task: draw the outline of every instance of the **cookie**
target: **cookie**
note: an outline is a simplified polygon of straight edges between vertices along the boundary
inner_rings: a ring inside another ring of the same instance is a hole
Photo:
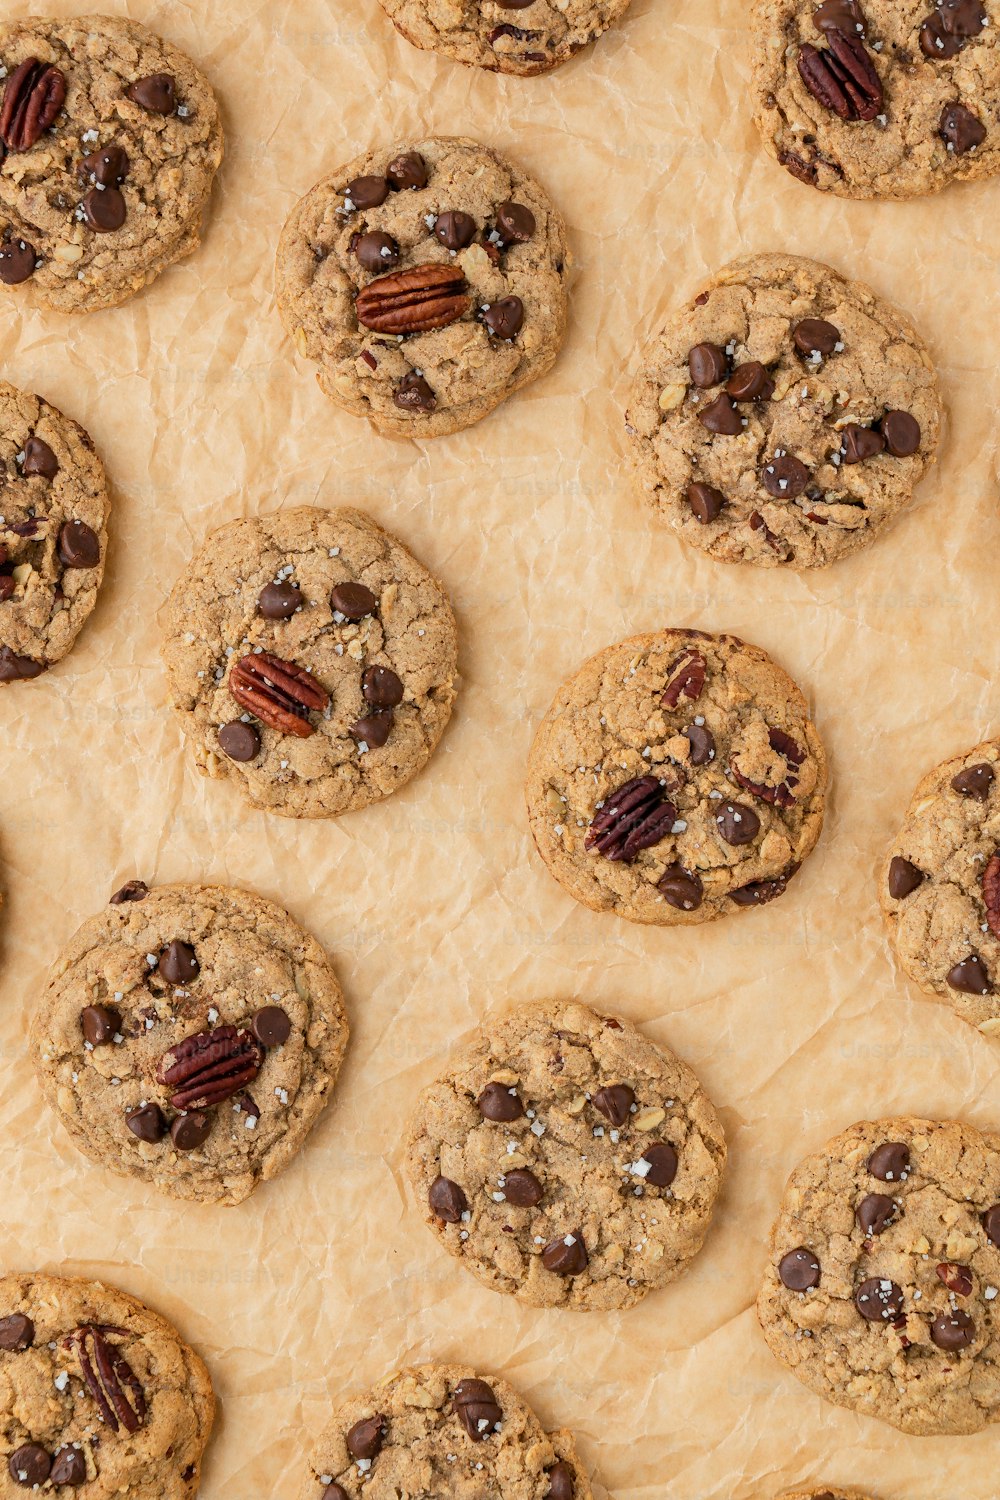
[[[726,266],[645,346],[626,416],[630,461],[640,491],[655,517],[687,541],[720,561],[802,569],[824,566],[870,542],[911,502],[915,486],[935,457],[942,422],[937,378],[927,348],[908,321],[865,286],[813,261],[785,255],[755,255]]]
[[[898,1118],[857,1124],[800,1164],[789,1179],[770,1243],[770,1261],[758,1302],[758,1315],[771,1351],[809,1388],[832,1402],[914,1434],[971,1434],[1000,1416],[1000,1322],[996,1312],[1000,1273],[1000,1137],[963,1124]]]
[[[754,115],[768,152],[795,177],[809,185],[849,198],[904,199],[936,191],[954,180],[984,177],[1000,171],[1000,45],[994,0],[760,0],[756,0],[749,21],[752,55]]]
[[[198,246],[201,217],[223,154],[223,130],[216,100],[206,79],[183,53],[132,20],[92,15],[63,20],[27,19],[0,22],[0,78],[4,78],[0,122],[0,284],[26,287],[33,301],[60,312],[84,312],[121,304]]]
[[[103,467],[85,430],[41,398],[0,381],[0,684],[34,680],[68,653],[95,606],[104,572],[110,502]]]
[[[279,1173],[299,1150],[333,1092],[349,1034],[341,991],[325,953],[279,906],[243,891],[211,886],[168,885],[149,890],[142,881],[130,881],[112,897],[107,909],[82,925],[55,964],[31,1021],[31,1055],[42,1090],[79,1148],[91,1159],[122,1175],[148,1182],[178,1197],[234,1205]]]
[[[95,1282],[26,1272],[0,1276],[0,1405],[3,1445],[0,1455],[0,1495],[9,1500],[24,1493],[81,1494],[89,1500],[193,1500],[199,1489],[201,1458],[213,1425],[215,1404],[211,1381],[202,1361],[167,1321],[121,1290]]]
[[[384,435],[421,439],[455,432],[480,420],[514,392],[546,373],[554,362],[567,326],[567,247],[564,223],[539,184],[499,153],[466,139],[431,137],[363,154],[311,190],[294,208],[282,232],[276,263],[277,298],[283,321],[300,354],[318,363],[320,387],[339,405],[366,418]]]
[[[492,1375],[485,1379],[466,1366],[430,1364],[392,1373],[364,1395],[344,1402],[318,1442],[298,1500],[397,1500],[403,1496],[425,1496],[453,1500],[593,1500],[593,1493],[571,1435],[562,1430],[547,1434],[526,1402],[504,1381]]]
[[[800,690],[763,650],[733,637],[679,628],[629,638],[594,655],[562,686],[535,736],[528,763],[527,800],[530,828],[541,857],[560,884],[583,905],[639,922],[659,925],[694,924],[766,903],[781,895],[817,841],[823,822],[827,768],[825,752]]]
[[[870,1500],[870,1497],[855,1489],[838,1488],[833,1488],[798,1490],[781,1495],[778,1500]]]
[[[446,7],[436,6],[428,0],[381,0],[384,9],[398,30],[409,41],[423,49],[436,51],[456,61],[503,73],[527,76],[545,73],[565,63],[623,17],[631,0],[566,0],[557,6],[552,0],[458,0]]]
[[[948,1002],[958,1014],[987,1034],[1000,1035],[1000,804],[1000,741],[989,741],[938,766],[921,780],[879,874],[879,898],[891,943],[906,974],[924,990]]]
[[[203,774],[234,780],[251,805],[291,817],[326,817],[368,806],[402,787],[426,763],[438,743],[452,712],[457,670],[455,621],[444,589],[397,539],[358,510],[303,507],[230,523],[211,534],[175,586],[166,609],[163,651],[173,706]]]
[[[427,1222],[447,1249],[488,1286],[534,1306],[603,1310],[627,1308],[676,1278],[703,1245],[727,1159],[724,1137],[716,1111],[689,1067],[622,1019],[597,1013],[576,1002],[552,1002],[525,1006],[485,1025],[421,1097],[409,1130],[407,1165],[411,1183]]]

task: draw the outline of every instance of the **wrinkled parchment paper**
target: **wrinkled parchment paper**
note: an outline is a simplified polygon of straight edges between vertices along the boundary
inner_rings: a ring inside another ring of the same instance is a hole
[[[408,1360],[467,1360],[514,1381],[548,1424],[574,1428],[606,1500],[762,1500],[807,1479],[863,1485],[885,1500],[994,1500],[997,1435],[919,1440],[822,1404],[769,1356],[752,1309],[782,1183],[798,1158],[859,1117],[910,1112],[1000,1126],[1000,1050],[895,974],[882,940],[873,881],[876,865],[920,773],[1000,727],[996,691],[997,408],[995,223],[1000,183],[955,188],[919,204],[851,204],[807,190],[764,157],[749,118],[744,0],[636,0],[624,25],[552,77],[503,80],[419,52],[397,37],[376,0],[104,0],[188,50],[214,81],[224,107],[229,145],[202,251],[125,308],[73,320],[0,299],[5,378],[42,393],[89,428],[113,478],[112,552],[102,602],[62,668],[2,695],[0,1105],[3,1262],[112,1279],[170,1317],[207,1358],[222,1406],[201,1489],[205,1500],[268,1500],[296,1493],[305,1453],[335,1400]],[[912,313],[938,357],[952,418],[942,459],[911,513],[871,549],[813,576],[720,566],[650,526],[622,469],[621,415],[637,342],[701,276],[738,253],[782,249],[815,256],[863,278]],[[237,1210],[180,1205],[86,1163],[42,1105],[26,1059],[25,1024],[50,962],[76,926],[131,877],[241,883],[285,904],[333,953],[349,1002],[354,1037],[336,1099],[295,1165]],[[531,1311],[485,1290],[441,1251],[402,1188],[400,1143],[415,1094],[477,1021],[507,1001],[566,994],[625,1013],[693,1064],[722,1112],[732,1152],[728,1183],[705,1249],[681,1281],[622,1316]],[[166,708],[156,618],[169,587],[209,527],[288,503],[364,505],[445,581],[459,613],[463,685],[454,721],[428,770],[388,802],[336,822],[296,823],[245,810],[233,789],[199,779]],[[586,654],[629,633],[665,624],[732,630],[769,649],[807,691],[833,760],[834,786],[823,841],[782,902],[696,931],[645,930],[577,907],[549,877],[530,848],[520,786],[531,733],[559,683]],[[569,340],[555,371],[472,430],[422,446],[388,441],[328,403],[284,336],[272,295],[272,260],[281,222],[300,193],[361,150],[432,130],[480,136],[523,161],[566,212],[577,262]],[[7,0],[5,15],[84,12],[88,0]]]

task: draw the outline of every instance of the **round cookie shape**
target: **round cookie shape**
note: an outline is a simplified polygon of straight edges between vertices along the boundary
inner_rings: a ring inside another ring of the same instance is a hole
[[[767,903],[781,895],[815,844],[822,828],[827,776],[826,755],[800,690],[763,650],[733,637],[680,628],[629,638],[594,655],[563,685],[535,735],[529,758],[526,794],[531,832],[540,855],[559,883],[583,905],[645,924],[694,924]]]
[[[799,569],[824,566],[869,543],[911,502],[915,485],[933,461],[938,446],[942,411],[937,379],[927,348],[908,320],[863,285],[807,258],[757,254],[725,266],[644,348],[626,417],[630,461],[640,491],[655,517],[685,540],[720,561]]]
[[[0,177],[0,282],[10,287],[25,286],[38,304],[63,312],[84,312],[121,304],[199,245],[201,215],[223,155],[223,130],[215,97],[206,79],[183,53],[132,20],[93,15],[63,20],[23,19],[0,24],[0,64],[5,72],[0,113],[0,159],[7,156]]]
[[[428,761],[450,717],[456,691],[457,649],[454,616],[443,588],[397,539],[358,510],[303,507],[231,523],[212,533],[175,585],[167,607],[163,652],[173,705],[203,774],[235,780],[251,805],[291,817],[333,816],[372,804],[403,786]]]
[[[23,1493],[84,1494],[88,1500],[115,1500],[124,1495],[155,1495],[163,1500],[192,1500],[199,1490],[201,1459],[213,1425],[215,1404],[211,1381],[203,1362],[169,1323],[132,1297],[102,1283],[27,1273],[0,1276],[0,1401],[4,1439],[0,1460],[0,1492],[7,1498]]]
[[[495,71],[526,76],[545,73],[565,63],[623,17],[631,0],[571,0],[559,6],[548,0],[461,0],[446,13],[433,8],[424,0],[381,0],[384,9],[402,36],[420,48],[436,51],[457,61]]]
[[[522,1007],[484,1026],[420,1099],[409,1132],[408,1171],[419,1205],[445,1247],[489,1287],[532,1305],[599,1311],[626,1308],[673,1280],[702,1246],[722,1179],[727,1150],[717,1113],[690,1068],[623,1019],[596,1013],[577,1002],[550,1002]]]
[[[152,1183],[177,1197],[226,1204],[240,1203],[262,1182],[275,1177],[298,1151],[332,1094],[349,1036],[340,987],[323,949],[277,905],[240,890],[177,884],[150,889],[134,880],[115,893],[107,909],[81,926],[53,968],[31,1023],[31,1056],[44,1095],[84,1154],[120,1174]]]
[[[110,504],[104,469],[85,430],[41,398],[0,381],[0,685],[34,680],[68,653],[96,603],[104,572]]]
[[[935,767],[918,784],[899,831],[888,852],[879,875],[879,899],[891,944],[906,974],[925,991],[947,1001],[959,1015],[988,1035],[1000,1032],[1000,741],[988,741]]]
[[[996,1421],[1000,1410],[1000,1322],[995,1309],[1000,1277],[1000,1137],[960,1123],[896,1118],[856,1124],[800,1164],[792,1173],[771,1235],[769,1264],[758,1301],[758,1314],[769,1348],[809,1388],[828,1400],[917,1435],[973,1433]]]
[[[869,1496],[856,1489],[845,1489],[840,1487],[815,1489],[797,1490],[783,1494],[778,1500],[872,1500]]]
[[[768,152],[796,178],[820,189],[851,198],[903,199],[933,192],[954,180],[984,177],[1000,171],[1000,46],[994,0],[775,0],[756,0],[748,23],[752,42],[754,115]]]
[[[433,137],[363,154],[315,187],[296,205],[283,229],[276,262],[276,289],[281,316],[300,353],[318,363],[320,386],[333,400],[389,436],[424,438],[455,432],[480,420],[519,388],[545,374],[554,362],[566,329],[568,253],[564,223],[537,182],[497,152],[464,138]]]
[[[392,1500],[402,1495],[432,1495],[443,1500],[593,1500],[593,1492],[570,1432],[545,1433],[533,1411],[506,1381],[492,1375],[484,1377],[465,1365],[430,1364],[401,1370],[385,1378],[364,1394],[346,1401],[336,1411],[309,1460],[309,1473],[298,1494],[300,1500]]]

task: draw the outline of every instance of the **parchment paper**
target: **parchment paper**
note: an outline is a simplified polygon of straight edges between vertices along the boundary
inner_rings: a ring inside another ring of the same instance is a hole
[[[994,1500],[997,1435],[918,1440],[822,1404],[769,1356],[752,1308],[782,1182],[798,1158],[859,1117],[907,1111],[1000,1126],[1000,1050],[895,974],[882,941],[873,872],[920,773],[1000,727],[995,695],[999,273],[994,262],[999,183],[960,188],[912,205],[845,203],[800,186],[763,155],[749,117],[744,0],[636,0],[625,24],[554,76],[504,80],[419,52],[397,37],[376,0],[104,0],[186,48],[212,78],[224,106],[229,146],[203,250],[125,308],[73,320],[0,299],[5,378],[42,393],[89,428],[116,492],[109,574],[96,615],[60,670],[2,695],[0,1105],[3,1262],[110,1278],[169,1316],[208,1359],[222,1405],[201,1491],[205,1500],[267,1500],[296,1493],[305,1453],[335,1399],[409,1360],[469,1360],[516,1383],[547,1423],[571,1426],[602,1485],[619,1500],[765,1500],[798,1480],[864,1484],[886,1500]],[[872,548],[813,576],[719,566],[649,525],[622,468],[621,415],[637,343],[698,278],[738,253],[778,249],[813,255],[868,281],[915,316],[940,363],[952,419],[941,462],[909,516]],[[237,1210],[180,1205],[84,1162],[42,1105],[23,1046],[27,1017],[51,961],[74,928],[130,877],[242,883],[284,903],[332,952],[350,1004],[353,1040],[336,1100],[295,1165]],[[554,994],[622,1011],[693,1064],[723,1113],[732,1153],[728,1184],[706,1248],[682,1280],[621,1317],[532,1311],[484,1290],[441,1251],[403,1190],[399,1144],[415,1094],[480,1017],[508,1002]],[[173,580],[211,526],[288,503],[364,505],[448,584],[460,618],[463,685],[454,722],[427,771],[389,802],[334,823],[294,823],[245,810],[234,790],[198,778],[166,709],[156,615]],[[530,736],[561,679],[587,654],[629,633],[668,624],[734,631],[768,648],[808,692],[833,762],[833,794],[823,840],[785,899],[761,911],[688,932],[645,930],[577,907],[531,851],[520,789]],[[569,340],[554,373],[471,431],[422,446],[384,440],[328,403],[284,336],[273,302],[272,260],[280,225],[298,195],[360,150],[432,130],[477,136],[518,157],[566,212],[577,262]],[[5,15],[84,12],[88,2],[7,0]]]

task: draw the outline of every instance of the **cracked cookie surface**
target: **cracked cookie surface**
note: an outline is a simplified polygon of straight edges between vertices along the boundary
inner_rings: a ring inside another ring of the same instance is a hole
[[[199,1489],[201,1458],[213,1425],[215,1404],[210,1378],[202,1361],[168,1322],[123,1291],[97,1282],[26,1273],[0,1276],[0,1406],[4,1439],[0,1465],[0,1496],[7,1500],[29,1493],[84,1494],[88,1500],[192,1500]]]
[[[809,259],[758,254],[727,265],[646,345],[626,416],[630,458],[638,486],[653,515],[687,541],[720,561],[802,569],[825,565],[869,543],[910,503],[915,486],[937,454],[942,408],[936,374],[925,344],[907,320],[865,286]]]
[[[1000,1138],[956,1122],[932,1122],[908,1117],[858,1123],[801,1163],[790,1176],[770,1241],[771,1257],[758,1302],[758,1316],[771,1351],[809,1388],[832,1402],[915,1434],[972,1433],[995,1421],[1000,1410],[1000,1326],[996,1314],[1000,1266]]]
[[[400,542],[359,510],[300,507],[262,518],[236,521],[213,532],[174,587],[166,610],[163,652],[173,705],[203,774],[234,779],[250,804],[285,816],[331,817],[369,805],[402,787],[429,759],[449,720],[455,695],[457,645],[454,617],[443,588]]]
[[[552,0],[442,0],[381,0],[383,7],[401,34],[418,47],[439,52],[460,62],[500,72],[529,76],[551,71],[591,43],[625,14],[631,0],[566,0],[558,5]]]
[[[1000,13],[996,0],[845,0],[756,0],[749,22],[752,42],[754,115],[768,152],[798,179],[826,191],[853,198],[907,198],[933,192],[952,181],[994,175],[1000,168]],[[845,78],[835,54],[848,34],[871,81],[859,109],[839,86],[831,91],[831,76]],[[811,89],[803,69],[818,79]]]
[[[838,1487],[803,1490],[800,1489],[782,1494],[777,1500],[872,1500],[869,1496],[856,1489],[845,1489]]]
[[[182,52],[133,21],[94,15],[58,21],[37,18],[0,24],[0,64],[5,70],[0,177],[0,283],[24,287],[41,305],[65,312],[83,312],[119,304],[143,288],[165,268],[198,248],[201,216],[223,154],[223,130],[215,97],[206,79]]]
[[[920,988],[948,1002],[962,1017],[988,1035],[1000,1036],[1000,799],[1000,741],[988,741],[937,766],[918,784],[900,829],[889,850],[879,875],[879,898],[889,937],[904,971]]]
[[[104,471],[88,433],[41,398],[0,381],[0,684],[31,680],[67,655],[96,603],[104,571],[110,503]]]
[[[220,887],[176,885],[147,889],[142,882],[129,882],[105,910],[82,925],[54,966],[30,1025],[32,1059],[44,1094],[81,1150],[104,1167],[154,1184],[179,1197],[233,1205],[282,1170],[300,1148],[332,1094],[349,1037],[341,990],[323,949],[278,906],[244,891]]]
[[[318,381],[327,395],[389,436],[422,438],[452,433],[479,421],[515,391],[546,373],[554,362],[566,328],[567,243],[564,223],[537,182],[499,153],[464,138],[432,137],[363,154],[311,190],[294,209],[282,232],[276,263],[277,295],[282,318],[300,353],[319,364]],[[433,296],[433,281],[451,275],[445,295]],[[405,297],[387,308],[400,277]]]
[[[763,650],[731,636],[679,629],[634,636],[593,656],[563,685],[538,730],[529,756],[527,791],[529,822],[538,852],[560,884],[582,904],[645,924],[694,924],[779,897],[820,836],[827,778],[827,757],[800,690]]]
[[[592,1489],[570,1433],[562,1430],[546,1433],[525,1401],[502,1378],[483,1376],[465,1365],[423,1365],[392,1373],[364,1394],[342,1403],[321,1437],[309,1462],[310,1473],[299,1493],[299,1500],[397,1500],[401,1496],[432,1496],[446,1500],[593,1500]]]
[[[575,1001],[527,1005],[485,1025],[421,1097],[409,1131],[408,1170],[420,1208],[445,1247],[488,1286],[532,1305],[594,1310],[625,1309],[676,1278],[703,1244],[722,1178],[727,1150],[717,1113],[690,1068],[623,1019],[596,1013]]]

